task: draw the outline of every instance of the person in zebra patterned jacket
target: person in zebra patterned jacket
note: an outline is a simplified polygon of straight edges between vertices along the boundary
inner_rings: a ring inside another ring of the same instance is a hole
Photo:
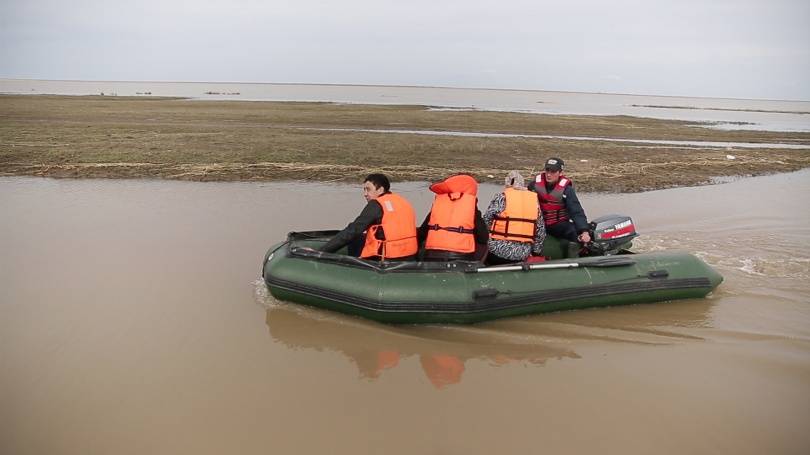
[[[545,227],[542,215],[539,210],[536,221],[534,238],[532,242],[525,242],[497,239],[490,237],[488,244],[489,255],[486,262],[491,265],[524,261],[531,255],[542,255],[542,247],[546,234]],[[506,209],[506,198],[504,192],[499,192],[492,200],[483,216],[483,220],[488,227],[492,227],[494,219]],[[511,170],[505,179],[505,187],[521,190],[526,190],[524,179],[519,171]]]

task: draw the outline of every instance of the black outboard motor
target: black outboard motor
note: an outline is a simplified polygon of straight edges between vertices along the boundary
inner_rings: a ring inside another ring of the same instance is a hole
[[[589,224],[592,242],[588,247],[592,255],[611,255],[624,253],[628,253],[628,249],[632,246],[632,239],[638,236],[633,221],[629,216],[621,215],[607,215],[592,220]]]

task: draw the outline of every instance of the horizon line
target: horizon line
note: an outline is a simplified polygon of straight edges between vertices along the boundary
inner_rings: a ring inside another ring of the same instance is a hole
[[[89,82],[132,83],[165,83],[188,84],[238,84],[326,86],[361,87],[425,88],[430,89],[501,91],[532,92],[565,93],[591,94],[598,95],[627,96],[660,97],[669,98],[693,98],[727,100],[798,102],[810,102],[810,100],[796,99],[750,98],[740,98],[724,96],[665,95],[657,94],[587,91],[513,88],[471,87],[435,85],[409,85],[387,84],[355,83],[327,83],[305,82],[259,82],[237,81],[186,81],[154,80],[119,80],[97,79],[59,79],[12,77],[0,77],[1,80],[37,81],[48,82]]]

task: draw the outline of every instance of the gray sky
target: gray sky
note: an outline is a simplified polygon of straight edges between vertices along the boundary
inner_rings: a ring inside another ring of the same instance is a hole
[[[505,88],[724,97],[810,100],[810,0],[406,0],[190,0],[0,0],[0,77],[52,79],[335,83]]]

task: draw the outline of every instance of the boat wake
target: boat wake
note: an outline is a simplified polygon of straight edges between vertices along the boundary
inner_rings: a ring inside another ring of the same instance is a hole
[[[262,277],[258,277],[253,283],[254,291],[253,293],[254,301],[260,306],[267,309],[282,305],[286,305],[286,303],[275,299],[270,293]]]
[[[691,238],[687,232],[674,232],[645,237],[634,240],[635,252],[648,252],[691,248],[696,256],[724,273],[729,271],[732,279],[736,273],[760,285],[771,279],[810,280],[810,255],[788,242],[777,242],[770,238],[748,238],[742,247],[737,236],[708,241],[703,238]],[[767,245],[766,249],[760,245]]]

